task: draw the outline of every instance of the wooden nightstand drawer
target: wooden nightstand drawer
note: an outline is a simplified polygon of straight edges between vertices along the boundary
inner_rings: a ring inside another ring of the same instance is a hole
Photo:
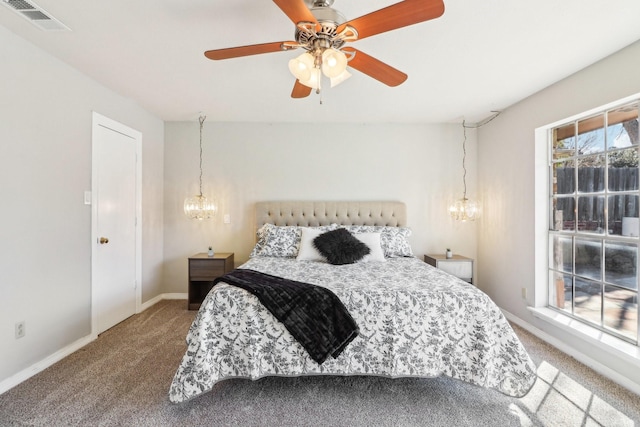
[[[212,280],[224,274],[225,272],[225,260],[215,259],[207,260],[209,259],[190,259],[189,264],[189,274],[190,280],[203,281]]]
[[[200,253],[188,258],[188,310],[194,310],[198,309],[213,286],[213,280],[233,270],[234,268],[234,253],[217,253],[210,258],[206,253]]]

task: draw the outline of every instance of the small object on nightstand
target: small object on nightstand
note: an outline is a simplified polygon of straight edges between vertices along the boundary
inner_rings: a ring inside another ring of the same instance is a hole
[[[188,258],[188,310],[197,310],[213,286],[213,280],[233,270],[234,268],[234,253],[217,253],[211,256],[206,253],[198,253]]]
[[[214,252],[211,245],[210,247],[209,245],[208,250],[208,257],[212,257],[214,256]]]
[[[473,266],[474,260],[460,255],[452,255],[450,259],[446,254],[430,254],[428,255],[424,255],[424,262],[429,264],[461,279],[472,284],[473,284]]]
[[[447,259],[451,259],[453,255],[451,249],[447,248],[446,251],[446,257]]]

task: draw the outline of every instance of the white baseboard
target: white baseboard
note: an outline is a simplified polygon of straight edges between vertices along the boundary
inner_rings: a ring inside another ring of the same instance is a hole
[[[598,373],[615,382],[621,386],[636,394],[640,395],[640,385],[630,380],[618,372],[599,362],[570,346],[553,336],[541,330],[520,318],[503,309],[502,312],[508,320],[514,323],[551,345],[589,367]]]
[[[95,340],[98,336],[88,335],[65,347],[25,369],[0,382],[0,395],[49,367],[76,351]],[[183,299],[187,299],[187,293],[168,293],[159,295],[142,304],[138,313],[142,312],[157,303],[163,300]]]
[[[159,302],[163,300],[187,300],[187,293],[165,293],[157,296],[141,304],[138,314],[144,311]]]
[[[0,395],[40,372],[61,360],[76,351],[88,344],[97,338],[96,336],[88,335],[59,350],[27,368],[0,382]]]
[[[186,293],[164,293],[166,294],[162,294],[162,299],[165,300],[187,300],[188,298],[188,294]]]

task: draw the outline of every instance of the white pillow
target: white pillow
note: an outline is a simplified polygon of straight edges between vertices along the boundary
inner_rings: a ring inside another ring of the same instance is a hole
[[[299,260],[328,262],[327,260],[314,246],[313,242],[316,237],[328,231],[327,230],[312,228],[301,227],[301,237],[299,250],[296,259]]]
[[[353,235],[360,241],[368,246],[370,250],[370,253],[362,258],[359,262],[367,262],[386,261],[382,247],[381,242],[381,233],[369,232],[371,233],[354,233]]]

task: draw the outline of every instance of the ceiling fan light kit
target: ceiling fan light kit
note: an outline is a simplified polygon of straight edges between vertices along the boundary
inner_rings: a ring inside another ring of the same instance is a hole
[[[333,0],[273,0],[295,25],[295,41],[284,41],[212,50],[205,52],[206,57],[213,60],[219,60],[266,53],[291,50],[301,48],[305,50],[303,54],[289,61],[289,69],[296,79],[291,96],[296,99],[308,96],[313,88],[319,94],[323,75],[330,79],[332,88],[352,76],[347,69],[347,65],[389,86],[396,86],[407,80],[407,75],[396,69],[376,59],[345,44],[378,34],[440,17],[444,12],[443,0],[405,0],[349,21],[338,11],[332,8]]]
[[[301,84],[316,90],[320,89],[321,76],[320,71],[325,76],[331,80],[331,88],[347,79],[351,74],[346,70],[348,61],[346,55],[342,52],[334,48],[324,49],[321,55],[321,60],[318,56],[314,57],[311,53],[307,52],[289,61],[289,69],[294,76]],[[319,62],[321,63],[320,69],[315,65]]]

